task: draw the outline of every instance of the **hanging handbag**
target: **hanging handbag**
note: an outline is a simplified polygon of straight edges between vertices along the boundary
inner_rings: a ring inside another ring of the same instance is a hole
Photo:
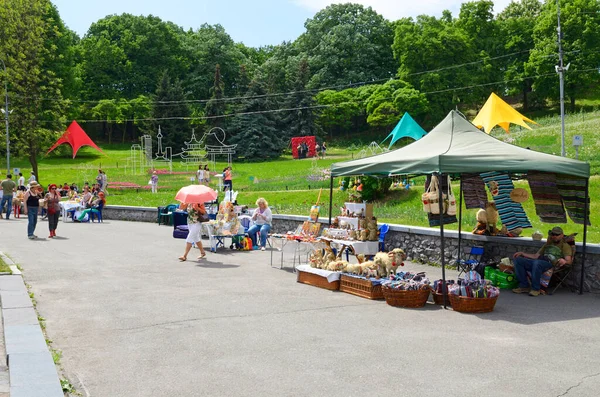
[[[439,203],[439,190],[438,178],[432,174],[429,187],[427,195],[428,201],[430,205],[430,214],[440,214]]]
[[[427,213],[431,213],[431,204],[429,201],[429,195],[431,187],[431,182],[426,191],[426,192],[422,194],[422,197],[423,211]]]
[[[445,205],[446,209],[445,213],[448,215],[456,215],[457,211],[456,199],[452,191],[451,182],[450,176],[447,176],[447,180],[448,190],[447,196],[445,200]]]

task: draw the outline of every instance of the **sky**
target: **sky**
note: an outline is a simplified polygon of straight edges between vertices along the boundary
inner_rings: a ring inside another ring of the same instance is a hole
[[[205,23],[222,25],[235,42],[242,42],[248,46],[254,47],[279,44],[284,41],[292,41],[305,31],[304,24],[307,19],[314,17],[315,13],[333,3],[344,3],[350,1],[306,0],[226,0],[220,1],[192,0],[62,0],[51,0],[57,7],[62,19],[67,26],[81,37],[84,36],[91,24],[108,15],[127,13],[135,15],[154,15],[165,21],[170,21],[186,29],[196,29]],[[467,0],[356,0],[352,2],[371,7],[390,21],[394,21],[403,17],[415,16],[424,14],[439,17],[444,9],[450,10],[453,16],[457,17],[461,4]],[[495,0],[495,13],[502,11],[512,0]]]

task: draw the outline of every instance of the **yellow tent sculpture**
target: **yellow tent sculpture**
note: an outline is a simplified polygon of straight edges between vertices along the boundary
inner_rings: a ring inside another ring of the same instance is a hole
[[[536,124],[534,121],[522,115],[494,93],[492,93],[472,123],[478,128],[483,128],[485,132],[489,134],[494,127],[498,125],[508,133],[510,123],[516,124],[528,129],[532,129],[524,122],[527,121]]]

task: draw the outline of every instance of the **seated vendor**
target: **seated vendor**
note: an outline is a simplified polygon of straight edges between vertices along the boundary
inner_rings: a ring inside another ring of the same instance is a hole
[[[85,186],[83,194],[81,198],[81,203],[84,208],[88,208],[90,207],[92,202],[93,196],[89,188],[90,187]]]
[[[253,212],[252,219],[254,223],[248,230],[247,233],[253,243],[253,247],[257,247],[257,233],[260,233],[260,249],[264,252],[266,245],[266,240],[271,229],[272,217],[272,213],[268,206],[268,202],[262,197],[256,201],[257,209]]]
[[[570,245],[564,241],[564,233],[561,227],[554,227],[549,233],[546,244],[539,249],[535,254],[529,254],[522,252],[516,252],[513,257],[514,263],[515,273],[519,282],[519,287],[512,290],[515,293],[529,293],[530,296],[539,296],[541,285],[540,283],[542,274],[554,266],[559,267],[572,264],[572,249]],[[527,277],[527,271],[531,271],[531,288],[529,288],[529,283]]]

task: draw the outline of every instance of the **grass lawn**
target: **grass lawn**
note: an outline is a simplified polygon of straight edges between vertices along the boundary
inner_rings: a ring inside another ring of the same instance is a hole
[[[12,272],[9,266],[5,263],[1,257],[0,258],[0,273],[8,273],[12,274]]]
[[[148,186],[151,170],[136,174],[127,166],[130,155],[130,145],[101,145],[104,155],[88,147],[82,148],[75,159],[71,158],[70,149],[39,159],[39,177],[42,184],[75,182],[81,187],[84,181],[94,182],[99,167],[108,175],[109,187],[108,204],[140,206],[159,206],[174,202],[174,195],[180,187],[190,184],[197,168],[175,161],[173,165],[173,173],[159,175],[159,192],[153,195]],[[322,187],[321,204],[321,216],[327,215],[329,200],[329,168],[332,163],[356,158],[362,148],[353,145],[349,148],[333,147],[329,145],[326,159],[312,159],[294,160],[288,153],[277,160],[258,163],[233,163],[233,189],[239,191],[238,203],[253,206],[258,197],[265,197],[279,213],[307,215],[311,206],[315,203]],[[575,158],[575,152],[571,144],[574,135],[582,135],[584,144],[579,151],[579,159],[590,163],[593,176],[590,180],[591,214],[592,227],[588,228],[588,242],[600,243],[600,231],[596,226],[600,221],[600,207],[595,198],[600,196],[600,141],[597,130],[600,120],[600,111],[567,115],[565,139],[568,157]],[[428,226],[427,219],[421,208],[420,198],[423,191],[423,178],[416,178],[414,187],[409,190],[392,191],[384,200],[375,203],[375,214],[380,222],[418,226]],[[540,124],[531,131],[512,126],[510,135],[496,128],[493,134],[496,138],[516,145],[551,154],[560,154],[560,119],[554,115],[535,120]],[[532,199],[523,204],[534,228],[524,230],[523,236],[529,236],[539,229],[543,234],[554,225],[540,223]],[[347,200],[348,193],[339,191],[335,179],[333,195],[333,214],[338,215],[340,206]],[[463,230],[470,230],[474,227],[476,210],[463,210]],[[30,167],[25,159],[12,159],[12,167],[20,167],[24,175],[28,176]],[[581,241],[583,228],[571,222],[562,226],[567,233],[576,232],[581,233],[576,241]],[[211,172],[221,172],[226,164],[222,161]],[[167,171],[167,164],[155,163],[155,169]],[[515,186],[529,189],[526,181],[516,181]],[[213,177],[210,184],[216,188],[217,178]],[[455,225],[445,225],[449,229],[458,229]],[[454,186],[454,193],[458,195],[458,186]]]

